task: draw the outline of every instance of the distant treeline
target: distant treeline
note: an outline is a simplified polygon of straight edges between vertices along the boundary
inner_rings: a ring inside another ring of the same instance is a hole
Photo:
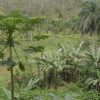
[[[79,12],[80,8],[80,4],[81,5],[83,1],[87,1],[85,0],[0,0],[0,13],[7,14],[13,10],[19,10],[24,14],[31,16],[39,16],[43,15],[47,16],[51,16],[64,17],[64,18],[69,17],[76,14],[78,10]],[[100,0],[96,0],[98,1]]]

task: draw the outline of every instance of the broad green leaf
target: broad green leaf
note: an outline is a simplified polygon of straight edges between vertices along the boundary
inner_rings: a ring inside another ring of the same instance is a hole
[[[3,59],[5,54],[1,52],[0,53],[0,59]]]
[[[25,71],[25,68],[22,62],[20,60],[19,63],[19,68],[21,71]]]

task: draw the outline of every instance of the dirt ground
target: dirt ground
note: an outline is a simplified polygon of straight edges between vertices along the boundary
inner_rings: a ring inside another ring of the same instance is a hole
[[[2,84],[8,82],[10,78],[10,74],[8,70],[7,72],[7,67],[0,67],[0,83]]]

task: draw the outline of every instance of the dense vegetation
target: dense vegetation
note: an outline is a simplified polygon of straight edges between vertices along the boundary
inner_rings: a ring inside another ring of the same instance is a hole
[[[1,68],[6,69],[8,72],[5,71],[3,76],[1,69],[0,80],[1,78],[0,85],[0,100],[100,100],[100,46],[99,48],[100,42],[100,38],[99,40],[100,34],[100,5],[99,0],[88,0],[90,1],[79,0],[73,1],[75,0],[55,0],[51,2],[48,0],[41,1],[35,0],[25,0],[27,1],[21,0],[14,0],[12,1],[0,0],[0,42],[0,64]]]

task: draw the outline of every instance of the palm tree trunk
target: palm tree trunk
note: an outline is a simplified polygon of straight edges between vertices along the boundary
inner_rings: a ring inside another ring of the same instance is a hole
[[[40,65],[38,64],[37,68],[38,66],[37,70],[38,74],[38,78],[40,78],[41,74],[40,69]]]
[[[90,38],[91,38],[90,41],[90,47],[91,45],[94,49],[95,51],[96,49],[96,37],[94,33],[93,33]]]
[[[57,69],[55,72],[55,77],[54,75],[55,79],[54,77],[55,81],[54,79],[55,82],[54,85],[54,89],[57,90],[58,86],[58,80]]]
[[[47,85],[47,74],[45,70],[43,71],[43,75],[44,87],[48,86]]]
[[[96,42],[95,44],[96,40],[95,39],[95,35],[93,33],[92,37],[93,45],[94,49],[96,49]]]
[[[37,75],[39,79],[41,77],[41,73],[40,64],[39,57],[37,60]]]
[[[80,33],[80,41],[82,44],[83,38],[83,33]]]
[[[32,32],[30,32],[30,39],[32,42],[33,39]]]
[[[14,83],[13,70],[13,66],[10,66],[10,70],[11,78],[11,100],[14,100]],[[10,63],[11,65],[12,59],[12,48],[13,47],[9,46],[9,53]]]

